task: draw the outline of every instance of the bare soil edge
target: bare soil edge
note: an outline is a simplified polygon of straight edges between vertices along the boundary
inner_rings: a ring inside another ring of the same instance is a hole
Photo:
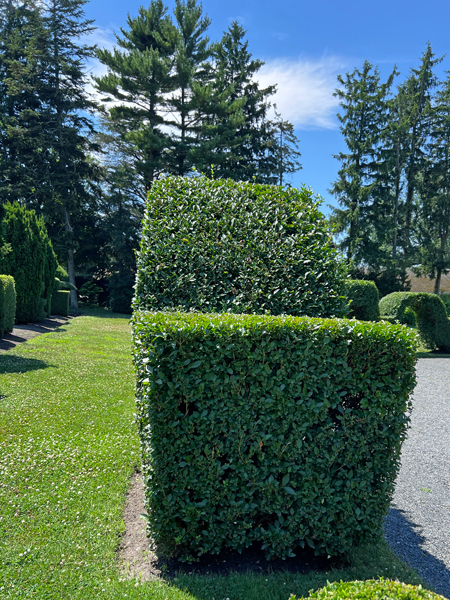
[[[150,548],[150,541],[146,536],[146,521],[140,515],[145,513],[144,504],[144,493],[142,475],[136,472],[132,478],[130,489],[127,496],[124,512],[125,531],[122,540],[119,552],[119,571],[124,578],[131,579],[135,579],[145,582],[162,578],[161,571],[155,564],[157,558]]]
[[[260,548],[251,547],[240,553],[230,550],[223,550],[217,555],[203,555],[199,561],[191,564],[181,563],[175,558],[168,558],[158,554],[158,550],[153,551],[154,547],[151,539],[146,536],[146,519],[140,516],[145,513],[143,480],[141,473],[135,473],[132,478],[130,488],[126,498],[124,513],[125,530],[119,550],[118,564],[120,576],[126,579],[137,580],[141,582],[172,579],[181,572],[191,574],[224,576],[233,573],[242,573],[267,574],[277,572],[305,573],[313,571],[328,571],[346,566],[345,559],[318,557],[309,547],[305,550],[297,549],[297,556],[284,560],[277,558],[268,561]]]

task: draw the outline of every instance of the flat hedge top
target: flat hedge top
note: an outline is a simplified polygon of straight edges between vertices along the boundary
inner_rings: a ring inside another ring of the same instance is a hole
[[[134,309],[163,310],[176,308],[201,312],[219,312],[303,315],[325,317],[345,315],[344,284],[346,268],[333,245],[325,220],[318,207],[319,201],[310,189],[284,189],[280,187],[232,181],[169,177],[154,183],[148,199],[138,260],[138,270]]]
[[[333,337],[340,338],[347,336],[348,345],[354,340],[380,343],[381,340],[387,343],[386,350],[390,349],[389,344],[395,342],[397,351],[414,354],[417,343],[417,336],[415,332],[401,325],[395,325],[384,322],[363,322],[344,319],[328,319],[304,317],[238,314],[223,313],[165,312],[135,311],[133,318],[134,340],[139,345],[140,339],[156,335],[171,338],[195,339],[205,336],[229,337],[236,334],[258,338],[265,335],[278,336],[288,335],[307,331],[320,333],[322,339],[324,332],[328,337],[326,343],[332,342]],[[387,355],[386,360],[391,362],[392,357]],[[311,354],[315,351],[311,347]]]

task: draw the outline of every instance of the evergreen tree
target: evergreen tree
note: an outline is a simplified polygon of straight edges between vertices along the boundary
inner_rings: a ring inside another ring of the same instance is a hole
[[[418,221],[418,231],[421,268],[417,271],[436,280],[434,291],[437,295],[440,290],[441,276],[450,271],[450,75],[448,75],[443,88],[436,94],[436,103],[431,112],[430,125],[430,138],[426,154],[426,161],[423,174],[417,183],[420,199]]]
[[[116,36],[119,47],[124,50],[98,50],[97,55],[100,61],[108,67],[108,74],[94,79],[98,90],[106,94],[105,101],[113,101],[117,103],[107,112],[109,120],[106,125],[106,132],[110,134],[116,152],[120,152],[132,166],[135,173],[142,181],[145,196],[156,176],[166,169],[166,152],[169,145],[168,133],[160,127],[165,123],[164,116],[167,106],[167,96],[174,92],[177,84],[173,73],[174,55],[179,36],[162,0],[152,0],[148,9],[140,8],[138,16],[134,18],[127,17],[128,30],[121,29],[122,37]]]
[[[276,105],[274,105],[276,119],[272,121],[274,140],[272,154],[276,162],[276,168],[277,184],[282,186],[284,182],[283,180],[286,175],[296,172],[302,168],[299,161],[301,154],[298,149],[299,145],[299,141],[294,132],[294,125],[287,120],[283,120],[280,113],[276,109]]]
[[[374,214],[376,215],[378,199],[374,194],[377,172],[378,151],[382,134],[387,125],[388,105],[388,96],[395,74],[395,70],[389,77],[386,83],[381,84],[378,69],[373,67],[369,62],[365,61],[362,70],[355,69],[352,73],[347,73],[346,77],[337,76],[342,89],[337,89],[335,94],[340,100],[340,105],[343,111],[338,117],[348,150],[335,156],[340,161],[342,166],[338,172],[338,177],[330,191],[337,199],[342,208],[334,208],[332,220],[337,232],[343,235],[339,245],[346,254],[348,262],[357,265],[370,263],[374,257],[377,261],[378,243],[375,230],[372,226]]]
[[[80,39],[93,31],[92,21],[85,19],[83,7],[87,0],[49,0],[43,19],[48,34],[45,59],[48,76],[39,89],[39,94],[47,108],[45,116],[46,146],[51,149],[48,165],[47,176],[52,191],[51,202],[47,201],[40,207],[52,225],[51,232],[55,240],[57,230],[64,229],[64,236],[57,241],[67,253],[67,264],[70,283],[75,284],[75,253],[77,242],[74,230],[74,221],[78,212],[85,212],[88,205],[95,202],[95,197],[90,188],[99,179],[99,171],[94,161],[89,156],[100,148],[91,140],[95,128],[87,114],[95,109],[95,105],[88,97],[86,91],[86,61],[95,54],[95,46],[80,43]],[[71,305],[78,308],[76,291],[71,290]]]
[[[277,161],[279,154],[276,149],[277,143],[276,127],[268,119],[269,99],[275,92],[277,86],[270,86],[261,90],[254,77],[263,65],[262,61],[253,58],[248,49],[248,42],[244,38],[246,32],[238,22],[233,22],[218,44],[213,45],[213,78],[205,93],[205,117],[203,121],[196,156],[196,167],[207,173],[212,164],[215,177],[247,181],[255,179],[267,183],[276,183],[278,178]]]
[[[3,3],[1,12],[0,33],[0,198],[2,202],[19,200],[33,202],[48,195],[48,183],[45,176],[46,171],[45,164],[49,156],[43,137],[45,133],[42,116],[43,101],[39,93],[41,82],[46,76],[45,66],[42,60],[42,49],[46,41],[46,33],[42,23],[41,10],[32,2],[28,0],[16,6],[13,2]]]
[[[201,108],[203,91],[205,86],[211,78],[211,70],[209,61],[212,52],[209,42],[209,38],[204,35],[210,24],[210,19],[203,15],[202,5],[195,0],[176,0],[174,12],[178,35],[174,56],[174,79],[176,86],[176,90],[167,100],[170,116],[167,122],[173,129],[170,148],[167,158],[170,172],[179,175],[185,175],[192,167],[192,151],[196,144],[202,118]]]
[[[406,188],[406,195],[404,205],[404,219],[401,237],[403,252],[407,258],[412,258],[411,230],[413,225],[413,209],[414,197],[426,160],[426,152],[427,142],[431,132],[430,127],[432,122],[431,117],[432,93],[438,82],[433,70],[435,66],[441,62],[443,58],[436,58],[429,43],[422,57],[420,68],[412,69],[409,77],[398,89],[399,101],[403,109],[408,128],[407,143],[407,156],[405,168]]]

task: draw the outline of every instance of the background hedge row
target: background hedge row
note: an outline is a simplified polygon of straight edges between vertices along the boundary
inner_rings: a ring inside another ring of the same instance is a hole
[[[5,275],[0,275],[0,336],[6,332],[10,332],[13,330],[15,319],[16,303],[15,286],[13,277]]]
[[[149,517],[149,532],[162,551],[191,560],[206,552],[217,553],[223,546],[241,550],[258,541],[268,556],[291,556],[297,546],[311,545],[319,554],[336,555],[349,550],[353,545],[372,541],[381,531],[399,466],[400,450],[408,424],[409,396],[415,384],[414,333],[401,326],[340,320],[222,314],[134,313],[134,360],[136,364],[138,420],[143,452],[146,501]]]
[[[396,321],[407,324],[412,324],[410,312],[414,311],[418,331],[423,347],[433,350],[438,349],[450,352],[450,321],[447,315],[446,308],[440,297],[435,294],[416,292],[396,292],[383,297],[380,302],[380,308],[381,318],[385,318],[391,322]]]
[[[0,254],[0,272],[14,277],[16,293],[16,323],[22,323],[31,322],[49,314],[51,309],[51,300],[57,263],[56,256],[54,252],[42,218],[38,218],[34,212],[27,210],[17,203],[3,205],[4,214],[2,224],[2,231],[3,243],[9,245],[9,252]],[[46,302],[41,303],[42,297]]]
[[[134,304],[135,309],[161,310],[178,308],[202,312],[263,313],[317,316],[342,316],[346,313],[344,291],[346,268],[335,249],[324,218],[318,207],[319,203],[310,189],[284,189],[280,187],[222,180],[168,177],[153,183],[148,199],[137,263],[138,271]]]

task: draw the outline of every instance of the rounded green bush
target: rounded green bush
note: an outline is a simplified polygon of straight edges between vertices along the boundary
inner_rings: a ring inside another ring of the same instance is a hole
[[[349,318],[353,317],[359,320],[370,321],[377,321],[379,317],[379,292],[374,282],[366,280],[346,280],[345,287],[347,299],[351,301],[350,306]]]
[[[408,314],[408,309],[412,310],[415,314],[418,332],[420,336],[422,345],[426,348],[433,350],[437,349],[450,352],[450,322],[444,305],[441,299],[438,295],[429,293],[403,292],[396,292],[383,297],[380,302],[380,308],[381,318],[392,322],[395,321],[405,324],[410,324],[411,320]]]
[[[434,600],[445,600],[444,597],[424,589],[420,586],[416,586],[408,585],[403,583],[380,579],[380,580],[355,581],[351,582],[333,582],[308,596],[308,600],[320,600],[324,599],[329,600],[417,600],[421,599]],[[295,600],[295,596],[291,596],[290,600]]]
[[[344,287],[346,267],[334,246],[325,219],[318,208],[319,202],[309,188],[296,189],[227,180],[211,180],[204,178],[167,177],[154,183],[148,198],[137,265],[138,271],[133,306],[134,310],[156,310],[179,309],[187,311],[244,313],[322,317],[345,316]]]

